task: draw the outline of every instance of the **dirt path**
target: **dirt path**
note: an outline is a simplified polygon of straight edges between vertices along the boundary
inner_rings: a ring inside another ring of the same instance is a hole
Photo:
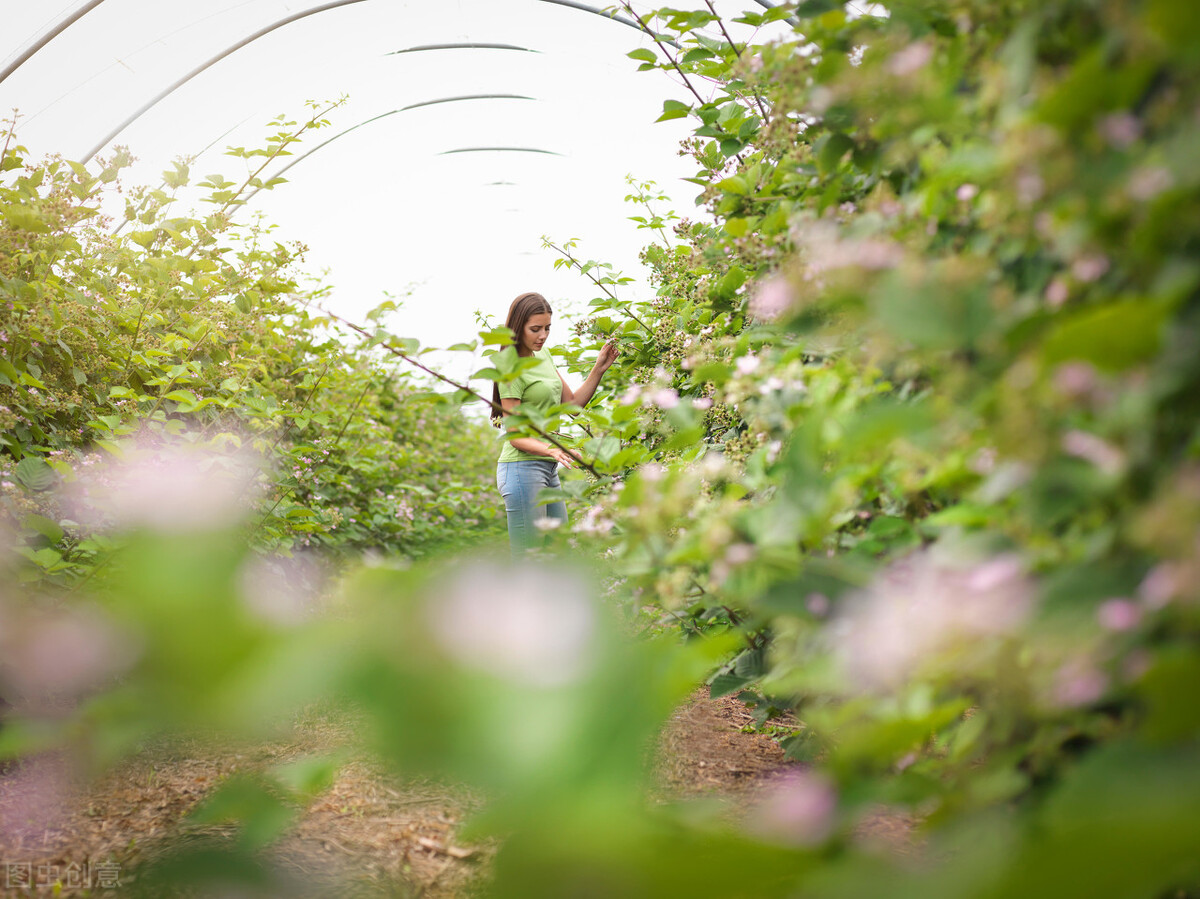
[[[231,827],[199,827],[183,820],[218,782],[232,774],[252,771],[347,746],[348,730],[319,720],[299,725],[288,740],[230,751],[197,742],[181,741],[128,761],[71,798],[61,794],[63,770],[45,766],[0,779],[0,888],[4,895],[28,895],[20,883],[40,885],[34,895],[48,893],[55,879],[63,883],[63,895],[79,895],[89,882],[94,889],[115,881],[120,887],[111,894],[124,895],[136,868],[161,856],[166,846],[179,847],[180,840],[197,848],[231,838]],[[490,854],[489,847],[459,847],[454,840],[459,824],[476,806],[472,798],[443,784],[413,781],[401,787],[364,761],[343,764],[331,786],[321,792],[272,851],[270,860],[286,880],[286,896],[364,895],[462,896],[479,879]],[[775,741],[764,735],[739,732],[752,718],[735,698],[712,699],[701,689],[674,714],[661,735],[653,798],[660,801],[707,796],[728,797],[732,808],[751,800],[754,790],[789,765]],[[56,804],[53,825],[33,831],[22,825],[21,811],[48,802]]]

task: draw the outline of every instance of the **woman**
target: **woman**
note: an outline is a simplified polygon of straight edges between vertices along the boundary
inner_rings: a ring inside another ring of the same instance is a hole
[[[614,341],[605,343],[590,374],[578,390],[572,391],[555,368],[549,352],[544,346],[550,333],[552,310],[543,295],[531,292],[520,295],[511,304],[505,326],[513,331],[518,357],[537,357],[539,363],[510,382],[493,386],[493,405],[502,407],[506,415],[524,403],[542,411],[562,401],[583,406],[591,399],[603,375],[619,354]],[[497,464],[497,485],[505,502],[511,546],[515,557],[533,545],[537,532],[535,520],[547,516],[565,524],[567,516],[565,505],[560,499],[541,508],[535,503],[539,489],[561,487],[556,466],[575,467],[580,456],[577,451],[566,451],[535,437],[514,437],[505,443]]]

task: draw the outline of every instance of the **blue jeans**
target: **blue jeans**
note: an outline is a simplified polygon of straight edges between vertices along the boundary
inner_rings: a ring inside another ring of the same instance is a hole
[[[542,488],[559,489],[560,485],[556,460],[525,460],[497,463],[497,484],[500,494],[504,498],[512,553],[516,557],[539,542],[539,532],[534,521],[547,517],[557,519],[565,524],[567,519],[566,506],[560,499],[539,507],[536,502],[538,493]]]

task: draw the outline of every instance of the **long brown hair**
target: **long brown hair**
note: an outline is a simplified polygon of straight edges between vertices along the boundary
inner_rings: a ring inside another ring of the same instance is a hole
[[[534,315],[543,314],[552,314],[552,310],[547,300],[540,293],[528,292],[516,297],[511,304],[505,324],[514,333],[514,345],[519,352],[522,336],[528,319]],[[501,404],[498,383],[494,383],[493,394],[492,422],[498,426],[503,414],[499,411]]]

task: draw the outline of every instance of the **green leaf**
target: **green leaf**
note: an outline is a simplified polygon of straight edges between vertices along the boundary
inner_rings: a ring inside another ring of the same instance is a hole
[[[691,107],[687,104],[674,100],[665,100],[663,106],[663,113],[656,121],[660,122],[685,117],[690,113]]]
[[[1068,360],[1085,360],[1104,371],[1119,372],[1150,359],[1159,350],[1169,309],[1167,303],[1138,299],[1128,299],[1094,309],[1086,309],[1069,318],[1051,332],[1044,342],[1043,351],[1045,362],[1052,366]]]
[[[647,48],[638,48],[627,53],[627,57],[634,60],[651,63],[655,63],[659,60],[653,51]]]
[[[18,482],[28,490],[36,492],[43,492],[52,488],[56,482],[56,477],[52,469],[41,458],[30,456],[21,460],[16,466],[15,475]]]
[[[37,514],[28,514],[22,520],[22,527],[36,532],[47,538],[52,544],[56,544],[62,540],[65,534],[63,528],[53,520]]]
[[[734,693],[742,689],[755,680],[751,677],[744,677],[729,673],[724,673],[713,678],[710,687],[710,698],[714,699]]]
[[[814,148],[818,167],[821,174],[826,175],[833,171],[838,165],[843,156],[854,148],[854,142],[846,135],[840,132],[836,132],[821,136]]]

